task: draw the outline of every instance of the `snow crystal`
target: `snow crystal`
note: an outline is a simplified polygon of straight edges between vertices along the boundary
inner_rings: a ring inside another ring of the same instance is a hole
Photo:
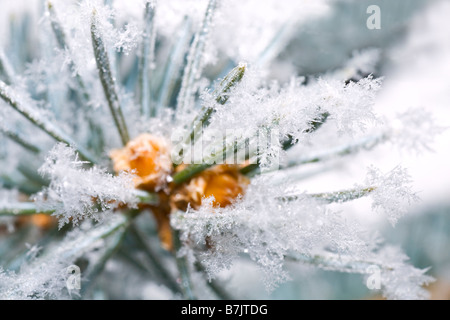
[[[408,261],[408,258],[399,248],[391,246],[384,246],[380,251],[377,258],[381,263],[383,267],[381,270],[381,283],[383,296],[388,299],[393,300],[406,300],[429,299],[429,293],[423,286],[435,281],[432,277],[425,275],[426,269],[418,269],[404,262]]]
[[[262,178],[254,180],[244,196],[233,205],[225,208],[216,208],[204,205],[198,210],[188,209],[187,213],[180,212],[172,216],[172,225],[181,231],[184,240],[192,244],[194,248],[200,249],[208,245],[209,249],[198,253],[197,257],[205,266],[211,278],[215,277],[221,270],[230,268],[240,254],[244,254],[257,263],[264,274],[264,283],[270,292],[280,283],[290,278],[283,267],[285,256],[292,252],[300,252],[308,255],[319,248],[325,248],[341,254],[348,254],[352,256],[366,256],[369,247],[357,226],[347,222],[337,212],[332,212],[313,199],[306,196],[300,196],[294,201],[280,201],[279,198],[287,193],[284,187],[269,186],[266,179]]]
[[[424,297],[424,290],[419,286],[431,279],[423,273],[427,270],[419,270],[407,264],[403,254],[397,250],[397,254],[386,255],[386,251],[380,250],[380,238],[374,236],[355,223],[349,222],[337,212],[330,211],[326,206],[303,194],[290,201],[279,201],[292,190],[271,185],[265,176],[253,180],[246,194],[233,205],[226,208],[216,208],[206,205],[197,210],[188,209],[187,212],[179,212],[171,217],[172,226],[181,231],[183,241],[190,244],[192,255],[204,264],[210,277],[214,278],[220,271],[230,268],[238,257],[243,254],[256,262],[263,272],[265,285],[268,291],[274,290],[278,284],[287,280],[289,276],[283,267],[286,257],[303,256],[302,261],[307,261],[325,269],[346,272],[367,273],[367,268],[361,269],[361,262],[366,261],[363,265],[367,267],[373,264],[382,266],[382,284],[386,297],[399,299]],[[388,187],[375,196],[377,205],[385,192],[389,192],[389,177],[394,177],[398,187],[404,174],[399,168],[383,178],[377,173],[377,179],[368,181],[388,183]],[[397,213],[390,211],[392,221],[397,218]],[[336,257],[331,260],[325,257],[330,256]]]
[[[259,157],[263,164],[271,162],[270,157],[274,162],[281,152],[281,145],[279,141],[285,140],[287,136],[299,141],[300,145],[306,141],[309,134],[314,131],[312,124],[324,120],[324,114],[328,115],[326,121],[334,124],[339,133],[351,135],[365,130],[369,123],[375,123],[379,121],[373,110],[374,101],[382,80],[369,77],[347,84],[343,81],[339,81],[332,79],[320,79],[308,85],[302,84],[302,78],[294,78],[284,86],[274,82],[269,85],[265,84],[257,70],[248,68],[241,82],[230,91],[228,100],[225,105],[221,105],[216,102],[213,94],[207,93],[202,94],[204,106],[212,107],[216,111],[211,118],[209,127],[204,130],[204,137],[216,136],[219,131],[224,138],[227,132],[242,132],[244,138],[250,139],[252,143],[256,143],[255,138],[261,130],[267,130],[269,137],[276,139],[269,139],[269,148],[260,148]]]
[[[382,174],[379,169],[371,166],[366,179],[367,186],[373,186],[377,189],[370,194],[373,201],[372,207],[376,210],[380,210],[386,214],[390,223],[394,226],[399,219],[406,213],[409,207],[413,202],[417,202],[419,198],[416,195],[411,189],[410,185],[412,181],[405,168],[398,166],[386,174]]]
[[[59,143],[50,151],[46,160],[39,170],[40,174],[50,179],[50,186],[39,193],[34,197],[40,209],[55,210],[53,215],[59,218],[59,226],[61,227],[71,220],[75,224],[87,217],[99,220],[104,213],[112,210],[122,205],[126,205],[133,207],[136,203],[136,199],[134,193],[134,186],[131,174],[125,173],[115,176],[108,173],[103,169],[94,166],[88,170],[82,167],[87,163],[78,160],[78,157],[74,149],[63,144]]]
[[[63,240],[47,246],[45,250],[34,245],[29,247],[28,255],[29,257],[28,261],[21,266],[20,270],[16,272],[0,268],[0,299],[12,300],[35,299],[71,299],[73,295],[79,295],[79,288],[69,286],[70,277],[73,273],[70,271],[79,266],[73,265],[79,257],[86,257],[95,262],[94,259],[101,255],[102,250],[95,255],[91,254],[94,249],[99,249],[107,247],[106,241],[102,238],[113,231],[119,232],[123,229],[119,228],[127,223],[123,215],[114,215],[105,220],[102,224],[94,224],[89,221],[83,222],[80,227],[73,230],[68,233]],[[78,279],[83,282],[82,278]],[[81,283],[81,287],[85,284]]]

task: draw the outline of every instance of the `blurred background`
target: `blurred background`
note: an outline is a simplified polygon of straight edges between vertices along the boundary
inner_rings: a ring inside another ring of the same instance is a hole
[[[320,15],[294,11],[289,14],[303,16],[291,31],[283,49],[276,52],[274,59],[268,67],[268,77],[286,81],[292,75],[315,76],[341,68],[357,52],[374,49],[378,49],[374,75],[384,77],[384,83],[375,107],[377,113],[393,116],[410,108],[423,108],[431,113],[439,126],[450,128],[450,0],[335,0],[331,1],[321,1]],[[400,164],[408,169],[421,200],[394,228],[381,217],[370,212],[370,203],[359,199],[351,208],[361,223],[376,227],[387,242],[399,244],[410,258],[413,265],[420,268],[430,268],[429,272],[437,281],[429,287],[434,299],[450,299],[450,188],[450,130],[446,130],[431,144],[432,150],[418,154],[406,150],[398,151],[391,145],[383,145],[369,152],[351,158],[353,165],[302,181],[310,190],[325,184],[330,191],[346,183],[350,185],[361,180],[368,165],[374,164],[385,172]],[[314,270],[294,264],[288,266],[293,280],[281,286],[270,295],[265,292],[258,273],[253,266],[242,260],[223,277],[230,276],[230,288],[234,288],[237,297],[260,299],[365,299],[378,298],[377,292],[371,292],[363,285],[361,276]],[[39,35],[35,26],[40,24],[43,10],[43,0],[0,0],[0,46],[4,48],[17,74],[25,70],[24,60],[30,62],[43,50],[39,46]],[[244,42],[240,48],[222,37],[224,43],[217,43],[215,49],[225,58],[253,60],[251,39],[257,34],[258,30],[248,34],[236,34]],[[366,22],[370,15],[366,10],[371,5],[379,5],[381,12],[381,29],[367,29]],[[248,23],[276,23],[264,14],[264,0],[261,3],[261,13],[256,13]],[[164,293],[154,294],[159,288],[148,288],[140,298],[165,298]],[[132,13],[134,9],[123,1],[115,0],[122,3],[124,12]],[[228,16],[225,9],[218,26],[226,25]],[[284,9],[301,1],[283,1]],[[170,37],[170,27],[162,32]]]

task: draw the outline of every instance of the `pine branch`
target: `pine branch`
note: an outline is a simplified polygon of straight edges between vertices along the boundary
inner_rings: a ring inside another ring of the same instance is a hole
[[[46,120],[39,116],[29,107],[24,105],[15,98],[17,96],[14,92],[12,88],[5,84],[4,82],[0,81],[0,97],[18,112],[26,118],[33,124],[42,130],[50,136],[57,141],[65,143],[74,147],[80,155],[80,157],[92,163],[96,162],[94,157],[90,153],[90,152],[81,147],[77,145],[74,140],[65,134],[62,130],[57,127],[51,122]]]
[[[22,162],[21,161],[17,167],[17,170],[25,177],[32,182],[36,183],[38,185],[43,186],[47,186],[49,185],[49,181],[38,174],[37,170],[36,169],[26,165]]]
[[[109,240],[112,241],[108,245],[104,252],[94,266],[84,274],[85,278],[89,280],[87,284],[84,285],[81,289],[80,295],[83,296],[94,286],[98,277],[104,270],[107,263],[110,259],[119,249],[126,233],[126,228],[117,233],[113,235],[113,239]]]
[[[148,267],[144,266],[144,264],[132,256],[129,251],[127,247],[121,246],[118,251],[118,255],[137,270],[145,274],[150,274]]]
[[[180,70],[182,66],[184,59],[185,53],[190,39],[189,38],[191,26],[191,20],[186,16],[182,24],[181,28],[181,32],[176,42],[171,50],[171,52],[164,68],[163,76],[161,81],[161,85],[159,89],[159,94],[158,101],[157,105],[159,109],[163,107],[167,107],[170,105],[177,83],[179,79]]]
[[[13,75],[13,70],[11,65],[5,54],[1,48],[0,50],[0,77],[5,83],[10,85],[12,83]]]
[[[159,203],[159,198],[157,194],[156,193],[152,193],[145,191],[137,189],[135,189],[134,192],[135,195],[138,199],[140,204],[154,205],[158,205]]]
[[[189,112],[192,105],[192,99],[195,92],[195,83],[201,75],[203,56],[207,40],[211,27],[218,0],[209,0],[208,5],[201,28],[196,34],[192,43],[187,60],[187,64],[184,71],[181,88],[178,98],[177,109],[178,120],[180,120],[185,114]]]
[[[176,184],[180,184],[188,180],[197,174],[213,166],[217,163],[221,163],[229,157],[234,155],[242,148],[247,145],[248,139],[243,137],[237,141],[230,141],[225,138],[221,144],[222,148],[217,151],[215,149],[208,155],[203,158],[201,164],[192,164],[187,166],[186,168],[172,176],[173,182]],[[225,146],[222,145],[225,144]]]
[[[143,236],[136,226],[131,225],[130,230],[133,237],[137,240],[138,244],[143,250],[144,253],[152,265],[156,273],[157,278],[162,280],[168,287],[170,289],[175,292],[180,292],[180,287],[177,282],[165,267],[158,257],[158,256],[150,246],[146,242]]]
[[[181,171],[177,173],[172,177],[175,184],[180,184],[188,180],[194,176],[195,175],[213,166],[211,165],[213,164],[208,164],[204,163],[206,164],[197,164],[189,165],[188,167]]]
[[[305,195],[327,203],[342,203],[358,199],[369,195],[377,189],[377,187],[367,187],[365,188],[358,188],[326,193],[307,194]],[[290,196],[285,196],[277,198],[282,201],[292,201],[296,200],[300,197],[296,195]]]
[[[60,49],[64,49],[68,48],[64,31],[58,19],[53,5],[51,1],[47,1],[47,7],[49,14],[50,18],[51,26],[59,47]]]
[[[233,299],[225,289],[213,279],[211,279],[206,283],[219,299],[224,300],[233,300]],[[197,271],[202,273],[206,276],[206,271],[204,267],[200,262],[196,261],[195,263],[195,267]]]
[[[327,120],[330,115],[328,112],[324,112],[317,118],[313,120],[309,123],[309,128],[303,132],[309,134],[314,132],[321,128],[321,127]],[[248,176],[253,176],[261,172],[259,168],[260,164],[258,159],[257,163],[247,165],[240,170],[241,173]],[[281,142],[282,148],[285,151],[287,151],[298,143],[293,136],[289,135],[285,140]],[[269,169],[266,173],[271,172]]]
[[[53,210],[44,210],[38,209],[36,205],[34,203],[30,202],[15,202],[17,203],[0,204],[0,216],[25,216],[37,214],[51,214],[55,211]]]
[[[146,2],[144,17],[144,32],[142,42],[141,55],[139,61],[138,87],[139,101],[141,108],[141,114],[148,118],[156,115],[156,111],[154,108],[150,90],[150,79],[155,57],[155,43],[156,37],[154,17],[155,15],[155,3],[150,0]]]
[[[193,290],[192,282],[191,281],[188,263],[186,256],[179,256],[179,252],[182,246],[180,238],[180,234],[178,230],[173,229],[173,233],[174,253],[178,270],[181,280],[180,286],[183,294],[184,298],[188,300],[196,300]]]
[[[29,142],[23,137],[18,133],[14,132],[13,132],[2,127],[0,127],[0,132],[13,141],[24,148],[25,149],[33,153],[38,154],[41,152],[41,149],[37,146]]]
[[[236,86],[242,79],[245,73],[247,67],[245,63],[241,63],[229,72],[227,76],[223,79],[215,90],[213,95],[217,103],[223,105],[227,102],[229,98],[229,94],[230,90]],[[201,131],[203,127],[208,125],[211,117],[215,110],[211,107],[206,107],[204,106],[194,120],[190,126],[191,130],[188,135],[184,138],[182,144],[185,145],[189,143],[194,144],[196,140],[198,133]],[[179,152],[180,158],[183,154],[183,148]]]
[[[121,108],[117,92],[116,91],[114,78],[112,74],[109,58],[98,26],[99,22],[98,21],[96,10],[93,10],[91,24],[91,35],[95,58],[100,79],[108,104],[111,113],[116,127],[119,133],[123,145],[126,145],[129,140],[129,135],[125,119],[123,114]]]
[[[392,271],[394,269],[392,267],[384,265],[377,261],[363,260],[355,260],[351,258],[336,254],[330,253],[322,255],[314,255],[312,256],[300,254],[286,256],[285,259],[289,261],[299,262],[312,265],[328,271],[335,271],[348,273],[365,274],[370,274],[370,271],[373,266],[377,266],[382,270],[388,271]]]
[[[236,142],[235,141],[229,142],[217,152],[213,152],[208,156],[203,159],[201,164],[197,164],[189,165],[187,168],[173,176],[173,181],[177,184],[181,183],[189,179],[199,173],[214,165],[215,162],[221,158],[226,158],[231,152],[235,154],[239,148],[246,144],[246,138],[242,141]],[[238,84],[242,79],[245,73],[246,68],[246,64],[241,63],[228,74],[221,82],[214,92],[215,100],[220,104],[225,104],[228,100],[230,90]],[[191,125],[191,131],[183,140],[183,145],[190,143],[194,143],[198,134],[205,124],[207,125],[211,116],[215,110],[211,107],[203,107]],[[184,153],[184,148],[182,148],[179,153],[179,157],[182,158]],[[226,143],[227,139],[224,140]]]
[[[62,50],[71,50],[66,40],[66,36],[63,28],[58,18],[53,5],[52,2],[48,1],[47,4],[48,11],[49,13],[51,26],[59,47]],[[86,104],[90,102],[90,96],[86,88],[84,81],[78,72],[74,61],[71,58],[68,63],[70,71],[74,74],[80,90],[81,90],[81,95],[83,99]]]
[[[298,158],[290,161],[284,166],[281,168],[289,168],[300,165],[319,162],[352,154],[356,153],[362,150],[371,150],[376,146],[388,140],[389,134],[384,132],[376,135],[370,136],[365,137],[356,141],[340,146],[332,148],[327,149],[316,153]]]
[[[31,195],[40,191],[42,186],[40,185],[35,185],[31,183],[27,182],[28,183],[21,183],[17,181],[17,180],[5,175],[1,175],[0,178],[0,185],[5,188],[8,189],[16,189],[22,193],[27,195]]]
[[[92,133],[90,141],[94,150],[101,152],[104,146],[103,131],[100,126],[96,124],[91,114],[91,108],[89,107],[91,99],[90,95],[88,92],[87,87],[83,79],[79,73],[76,65],[73,59],[70,56],[68,64],[69,69],[75,76],[76,81],[78,85],[78,90],[74,90],[79,97],[84,107],[84,116],[87,121],[91,133]],[[47,6],[50,18],[51,26],[59,47],[62,50],[67,50],[70,54],[70,47],[66,39],[66,35],[62,26],[58,18],[53,5],[52,2],[48,1]]]

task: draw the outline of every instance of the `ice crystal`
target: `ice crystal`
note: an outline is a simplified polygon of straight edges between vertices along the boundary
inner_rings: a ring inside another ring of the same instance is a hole
[[[398,219],[402,217],[407,211],[411,204],[418,201],[418,197],[411,189],[411,180],[405,168],[397,167],[385,175],[384,175],[377,169],[372,166],[369,170],[366,180],[367,185],[377,186],[375,191],[371,194],[374,209],[384,211],[387,215],[389,221],[394,225],[397,223]]]
[[[322,79],[308,86],[302,85],[301,79],[294,78],[287,84],[283,86],[275,82],[266,87],[257,71],[249,70],[245,75],[242,83],[237,88],[233,89],[226,105],[221,105],[216,102],[212,94],[203,94],[204,105],[213,107],[217,111],[210,120],[211,124],[205,131],[205,137],[217,135],[217,131],[223,136],[232,130],[242,133],[242,137],[251,138],[255,136],[263,129],[271,130],[271,135],[277,135],[280,140],[290,137],[302,145],[311,131],[311,123],[323,121],[324,115],[335,125],[340,133],[352,134],[357,132],[364,131],[367,125],[379,121],[372,109],[377,92],[381,84],[381,79],[365,78],[355,83],[346,84],[342,81]],[[271,156],[277,158],[281,151],[281,145],[272,142],[271,149],[262,149],[267,154],[259,154],[260,158],[268,162]]]
[[[72,288],[67,284],[73,274],[71,271],[77,259],[90,252],[100,249],[100,252],[95,257],[101,256],[101,248],[105,246],[104,236],[113,230],[122,230],[127,220],[120,216],[114,216],[104,223],[100,225],[91,224],[87,221],[80,225],[79,229],[69,232],[63,240],[41,252],[42,248],[32,247],[27,251],[28,261],[23,264],[18,272],[3,270],[0,267],[0,298],[9,300],[38,299],[69,299],[79,295],[79,288],[76,282]],[[82,281],[81,278],[76,280]],[[90,257],[94,261],[94,257]],[[74,276],[80,275],[79,273]]]
[[[429,292],[422,287],[434,281],[430,276],[425,275],[428,269],[422,270],[413,267],[405,263],[408,259],[408,257],[398,249],[400,248],[387,246],[382,249],[379,254],[382,261],[386,261],[385,266],[381,273],[381,282],[383,289],[383,295],[388,299],[401,299],[405,300],[424,299],[429,299]]]
[[[49,178],[51,182],[49,187],[37,194],[35,198],[38,205],[42,210],[54,210],[53,215],[58,216],[60,228],[71,220],[75,224],[87,217],[99,220],[101,212],[107,212],[126,204],[132,206],[136,205],[136,198],[134,192],[133,176],[125,171],[116,177],[104,170],[95,166],[89,169],[83,169],[84,162],[79,160],[75,150],[63,144],[58,144],[50,151],[46,160],[39,170],[42,175]]]
[[[265,275],[266,289],[270,291],[290,277],[282,267],[286,258],[299,255],[314,260],[315,254],[325,255],[329,253],[351,257],[350,261],[354,260],[369,261],[382,261],[382,255],[377,252],[379,241],[375,238],[369,239],[363,227],[347,221],[339,212],[333,211],[322,205],[320,199],[303,194],[287,200],[285,195],[293,192],[285,188],[269,186],[265,177],[253,181],[245,196],[231,207],[223,208],[216,208],[206,205],[198,210],[189,209],[185,212],[179,212],[171,218],[173,226],[182,231],[183,238],[195,245],[194,249],[199,249],[207,245],[211,248],[206,252],[199,251],[197,258],[206,266],[209,275],[213,278],[224,269],[230,268],[240,254],[246,254],[259,265]],[[399,262],[392,266],[393,274],[399,275],[398,268],[410,268],[412,272],[422,272]],[[341,271],[337,264],[323,267]],[[402,298],[401,294],[396,295],[390,291],[390,297]],[[374,195],[378,205],[382,194]],[[389,199],[384,199],[383,204],[389,203]],[[388,212],[393,215],[398,213]],[[396,219],[396,215],[390,219]]]

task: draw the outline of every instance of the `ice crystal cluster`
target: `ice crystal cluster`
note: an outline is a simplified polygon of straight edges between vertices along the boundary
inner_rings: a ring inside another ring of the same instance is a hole
[[[374,167],[367,168],[367,176],[334,190],[324,184],[321,191],[307,189],[302,178],[340,167],[334,164],[343,158],[354,167],[359,165],[351,156],[386,142],[400,148],[426,150],[439,130],[424,110],[410,110],[391,120],[376,111],[376,97],[384,81],[376,75],[380,51],[373,48],[354,52],[345,66],[320,75],[301,76],[278,57],[298,29],[315,16],[326,14],[332,1],[245,1],[225,0],[191,1],[32,1],[35,11],[11,4],[9,24],[0,44],[0,83],[1,177],[0,209],[1,221],[0,298],[10,299],[110,298],[127,274],[139,275],[139,287],[160,290],[165,298],[234,298],[223,274],[241,259],[251,261],[261,270],[264,283],[269,293],[291,277],[284,264],[291,263],[365,275],[368,281],[379,275],[380,293],[388,299],[415,299],[428,297],[424,286],[433,280],[426,272],[409,264],[401,249],[384,243],[374,231],[346,216],[346,203],[363,198],[371,199],[373,210],[395,225],[418,199],[406,169],[398,165],[385,173]],[[81,271],[81,285],[69,287],[68,282],[73,265]],[[288,81],[274,79],[282,67],[292,72]],[[121,288],[122,297],[146,297],[128,288]]]

